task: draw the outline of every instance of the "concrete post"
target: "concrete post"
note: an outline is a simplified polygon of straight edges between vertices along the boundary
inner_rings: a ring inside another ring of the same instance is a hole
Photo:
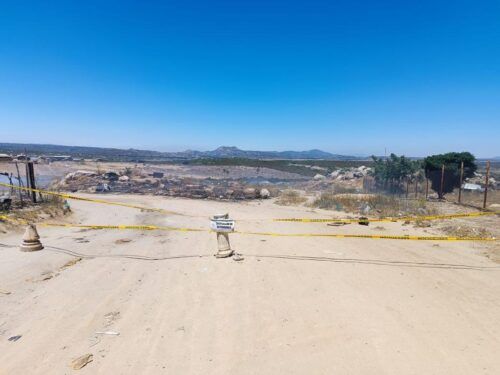
[[[25,252],[38,251],[44,248],[42,244],[39,239],[40,239],[35,225],[29,224],[27,227],[22,239],[22,243],[20,246],[20,250]]]
[[[211,229],[215,231],[217,238],[218,250],[215,256],[218,258],[222,258],[229,257],[233,255],[233,251],[231,248],[228,233],[234,231],[234,221],[230,220],[228,214],[221,214],[219,215],[214,215],[211,219]]]
[[[217,236],[218,250],[216,257],[228,257],[232,255],[233,254],[233,250],[232,250],[230,245],[228,233],[222,232],[217,232]]]

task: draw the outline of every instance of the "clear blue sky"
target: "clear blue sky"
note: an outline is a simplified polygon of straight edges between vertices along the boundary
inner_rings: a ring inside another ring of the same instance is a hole
[[[439,152],[469,150],[479,157],[500,156],[500,1],[278,1],[268,0],[236,1],[13,1],[0,2],[0,142],[23,142],[143,148],[163,150],[211,149],[221,145],[235,145],[244,149],[274,150],[319,148],[331,152],[349,154],[383,154],[384,150],[416,156]]]

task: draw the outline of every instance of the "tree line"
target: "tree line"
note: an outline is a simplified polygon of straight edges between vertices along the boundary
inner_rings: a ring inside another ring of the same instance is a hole
[[[440,154],[429,156],[421,160],[413,160],[403,156],[399,156],[392,154],[387,158],[379,158],[372,156],[373,161],[372,174],[379,186],[389,191],[393,192],[400,191],[404,188],[404,184],[409,182],[422,181],[424,177],[430,180],[431,184],[431,189],[438,193],[440,200],[446,194],[451,192],[460,185],[461,164],[463,163],[464,167],[463,179],[472,177],[477,169],[475,158],[470,152],[451,152],[450,153]],[[444,166],[444,180],[441,188],[442,167]]]

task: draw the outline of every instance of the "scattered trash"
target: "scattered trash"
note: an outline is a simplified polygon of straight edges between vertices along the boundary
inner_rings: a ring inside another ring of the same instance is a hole
[[[369,224],[368,218],[366,217],[359,217],[358,225],[359,223],[359,225],[363,225],[368,226]]]
[[[17,336],[12,336],[8,338],[8,341],[15,342],[19,340],[22,336],[23,335],[15,335]]]
[[[414,226],[415,227],[426,228],[431,227],[431,225],[430,221],[422,220],[416,220]]]
[[[73,240],[79,243],[86,243],[90,242],[89,240],[82,237],[80,238],[76,238]]]
[[[37,280],[35,281],[46,281],[52,279],[53,277],[58,275],[59,274],[55,274],[50,271],[45,271],[47,272],[42,273],[40,278]]]
[[[342,226],[350,224],[351,223],[345,222],[337,221],[335,222],[327,223],[328,226]]]
[[[236,261],[243,261],[244,259],[244,257],[240,254],[235,253],[232,257],[233,260]]]
[[[132,240],[127,238],[123,238],[125,239],[119,239],[115,241],[115,244],[122,244],[132,242]]]
[[[71,362],[71,366],[74,370],[78,370],[84,367],[89,363],[93,361],[93,354],[86,354],[84,355],[79,357],[75,359]]]
[[[67,214],[67,213],[71,212],[71,208],[67,200],[64,200],[63,207],[63,214]]]
[[[97,331],[99,332],[95,332],[95,334],[109,335],[113,335],[117,336],[121,334],[120,333],[115,331]]]
[[[12,293],[11,292],[6,290],[0,289],[0,294],[8,295]]]

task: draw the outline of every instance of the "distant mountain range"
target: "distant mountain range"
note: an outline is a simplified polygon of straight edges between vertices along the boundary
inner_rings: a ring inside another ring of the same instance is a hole
[[[186,151],[178,154],[201,157],[228,158],[238,158],[261,159],[317,159],[340,160],[360,159],[355,157],[334,154],[315,149],[306,151],[256,151],[242,150],[233,146],[229,147],[227,146],[223,146],[211,151],[202,152],[196,151]]]
[[[334,154],[315,149],[306,151],[254,151],[242,150],[236,147],[223,146],[211,151],[201,151],[189,150],[181,152],[164,152],[144,150],[107,148],[76,146],[66,146],[60,145],[38,144],[0,143],[0,153],[19,154],[26,152],[30,155],[36,156],[43,155],[68,155],[73,157],[90,158],[101,158],[111,160],[157,160],[180,159],[207,158],[237,158],[260,159],[288,159],[292,160],[303,159],[348,160],[361,160],[365,158]]]

